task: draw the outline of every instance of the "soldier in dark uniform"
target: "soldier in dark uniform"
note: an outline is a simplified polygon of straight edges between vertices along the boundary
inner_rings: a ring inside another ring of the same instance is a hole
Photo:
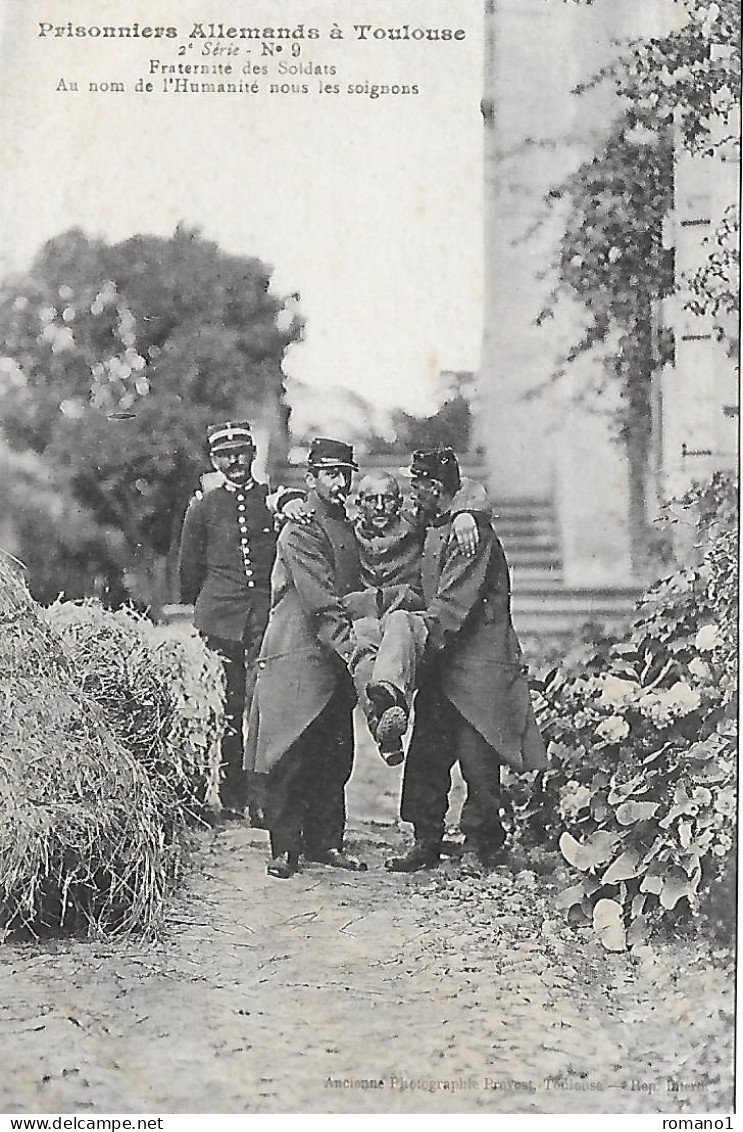
[[[223,662],[226,680],[226,706],[227,728],[222,745],[222,777],[220,789],[223,817],[242,818],[247,804],[252,822],[261,824],[259,806],[243,767],[243,717],[254,683],[255,662],[268,618],[271,569],[275,558],[276,535],[266,485],[255,480],[251,471],[256,451],[248,421],[240,420],[212,426],[206,432],[214,474],[203,478],[204,488],[196,492],[187,509],[181,537],[179,568],[182,601],[195,604],[194,625]]]
[[[497,860],[505,840],[499,812],[501,759],[519,771],[537,769],[546,765],[545,749],[533,715],[523,655],[511,621],[509,569],[504,552],[485,513],[475,513],[480,536],[473,556],[460,555],[452,531],[452,503],[461,481],[457,460],[451,448],[432,452],[415,453],[411,467],[412,489],[421,516],[429,522],[423,550],[421,573],[426,610],[422,615],[428,630],[420,688],[416,702],[416,721],[404,771],[401,817],[414,825],[415,843],[409,852],[386,863],[392,871],[408,872],[435,865],[439,858],[453,764],[458,761],[468,788],[460,823],[468,846],[486,866]]]
[[[345,788],[354,763],[352,714],[356,699],[348,665],[355,645],[350,617],[341,600],[359,586],[359,552],[344,508],[355,465],[350,445],[319,437],[311,446],[306,477],[313,516],[306,524],[287,524],[279,535],[276,560],[271,581],[271,612],[258,663],[258,678],[252,702],[245,763],[264,778],[265,815],[272,843],[268,874],[287,879],[297,870],[300,856],[335,867],[358,870],[366,866],[343,850],[346,819]]]
[[[349,664],[359,702],[380,752],[388,765],[397,766],[403,761],[402,737],[406,732],[415,685],[415,672],[426,638],[425,624],[411,612],[424,609],[420,569],[425,528],[403,513],[403,498],[398,481],[387,472],[368,472],[359,484],[357,499],[358,512],[352,524],[359,551],[359,577],[362,590],[345,595],[342,603],[352,618],[356,644]],[[452,527],[461,553],[473,554],[479,533],[471,510],[489,510],[488,494],[481,485],[465,480],[452,503]],[[311,522],[312,510],[305,499],[286,496],[281,501],[281,516],[292,522]]]

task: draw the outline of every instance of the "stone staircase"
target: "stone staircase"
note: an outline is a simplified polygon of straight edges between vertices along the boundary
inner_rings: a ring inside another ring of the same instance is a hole
[[[636,587],[616,588],[583,588],[567,586],[564,580],[556,516],[551,500],[514,500],[496,499],[494,505],[496,530],[503,545],[511,568],[513,597],[513,617],[515,626],[521,637],[566,638],[576,635],[585,624],[596,624],[608,628],[618,628],[630,620],[639,591]]]
[[[505,499],[492,493],[494,524],[511,567],[514,624],[522,640],[539,642],[577,638],[583,625],[599,625],[606,629],[619,628],[629,622],[640,591],[637,587],[615,588],[584,588],[567,586],[564,579],[557,518],[552,499]],[[360,457],[361,470],[385,468],[396,475],[402,462],[399,457]],[[296,486],[303,486],[303,468],[289,465],[278,469],[272,479],[274,483]],[[481,462],[464,460],[461,465],[463,475],[487,484],[487,470]]]

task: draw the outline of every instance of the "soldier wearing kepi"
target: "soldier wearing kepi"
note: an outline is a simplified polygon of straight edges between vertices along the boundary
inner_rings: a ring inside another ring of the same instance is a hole
[[[196,492],[187,509],[181,539],[179,567],[182,601],[195,604],[194,623],[208,645],[222,658],[225,673],[227,730],[222,743],[222,777],[220,789],[223,817],[242,818],[247,804],[252,822],[261,825],[260,809],[250,781],[243,768],[243,717],[254,683],[255,662],[268,618],[271,573],[277,539],[265,484],[254,481],[252,470],[256,451],[249,422],[238,420],[208,427],[207,436],[210,458],[216,473],[203,479],[204,489]]]
[[[352,714],[356,699],[348,667],[354,647],[352,623],[341,599],[359,586],[359,552],[344,508],[355,465],[351,446],[335,440],[318,437],[311,445],[306,476],[312,519],[305,524],[287,524],[279,535],[276,560],[271,581],[271,612],[258,663],[258,678],[252,702],[245,763],[264,778],[265,815],[271,838],[271,858],[267,867],[268,874],[285,880],[297,871],[300,856],[335,867],[357,870],[367,867],[344,851],[343,843],[346,823],[345,788],[354,763]]]
[[[404,771],[401,817],[414,825],[415,843],[407,854],[387,861],[389,870],[407,872],[434,866],[439,860],[453,764],[458,761],[469,790],[459,821],[468,846],[486,866],[496,861],[506,839],[499,813],[501,759],[519,771],[537,769],[546,765],[545,749],[533,715],[523,655],[511,621],[509,571],[503,549],[484,513],[476,514],[480,537],[472,557],[459,554],[452,533],[452,503],[461,481],[458,463],[452,449],[415,453],[410,470],[413,493],[422,517],[430,524],[425,538],[421,571],[426,610],[422,615],[428,631],[424,660],[426,664],[416,702],[416,721]]]

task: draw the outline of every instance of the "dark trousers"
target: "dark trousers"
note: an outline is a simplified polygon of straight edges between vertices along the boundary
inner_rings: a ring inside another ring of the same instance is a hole
[[[405,765],[400,816],[415,825],[416,839],[439,842],[443,834],[453,767],[458,760],[468,791],[459,824],[470,848],[481,851],[498,848],[505,837],[499,815],[500,783],[500,761],[497,753],[446,697],[440,680],[434,677],[418,692],[414,730]]]
[[[207,646],[221,657],[225,676],[226,694],[225,705],[226,727],[221,746],[220,798],[223,806],[241,812],[248,802],[255,800],[252,779],[243,768],[243,730],[246,706],[250,704],[256,680],[256,663],[266,625],[267,611],[262,605],[249,612],[242,640],[238,641],[207,635],[205,639]]]
[[[303,851],[310,857],[316,852],[332,848],[342,849],[346,822],[345,787],[352,771],[354,747],[352,715],[353,698],[345,687],[335,694],[320,714],[294,743],[265,779],[264,796],[265,816],[270,833],[271,849],[274,856],[287,852],[298,854]]]

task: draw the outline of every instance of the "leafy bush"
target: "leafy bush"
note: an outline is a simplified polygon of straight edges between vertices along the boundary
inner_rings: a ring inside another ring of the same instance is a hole
[[[706,488],[693,491],[681,503],[680,518],[693,516],[697,537],[687,553],[687,565],[653,585],[639,604],[637,617],[626,640],[598,646],[586,661],[555,669],[546,676],[536,697],[538,718],[551,752],[551,765],[522,814],[527,832],[558,845],[566,861],[582,876],[561,894],[560,902],[571,918],[589,918],[610,951],[643,944],[658,924],[704,917],[716,935],[733,928],[735,912],[735,840],[737,707],[737,563],[736,488],[730,480],[718,474]]]

